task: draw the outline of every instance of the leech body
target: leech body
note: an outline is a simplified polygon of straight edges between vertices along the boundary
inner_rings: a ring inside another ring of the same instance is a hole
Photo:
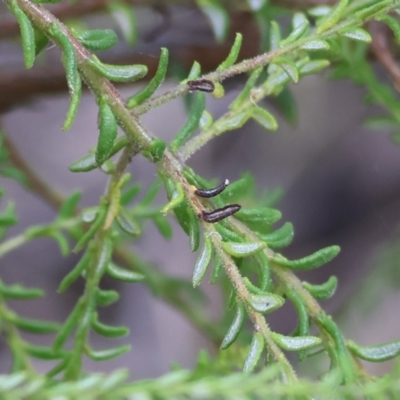
[[[210,223],[214,223],[222,220],[232,215],[241,209],[241,206],[238,204],[232,204],[215,210],[210,212],[207,212],[203,210],[201,214],[201,218],[205,221]]]
[[[214,91],[215,87],[214,83],[212,81],[205,79],[200,79],[196,80],[192,80],[187,82],[187,84],[189,88],[189,92],[196,91],[200,91],[210,93]]]
[[[225,179],[223,183],[216,187],[212,189],[201,189],[197,188],[193,191],[197,196],[205,198],[210,198],[215,196],[221,193],[229,184],[229,180]]]

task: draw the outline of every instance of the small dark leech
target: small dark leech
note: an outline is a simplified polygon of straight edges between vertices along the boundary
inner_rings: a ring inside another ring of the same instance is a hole
[[[198,91],[200,91],[210,93],[214,91],[215,87],[214,83],[212,81],[205,79],[200,79],[196,80],[186,81],[189,89],[189,92]]]
[[[232,215],[237,212],[242,208],[239,204],[231,204],[213,211],[209,212],[202,210],[201,217],[204,221],[211,223],[214,223],[222,220]]]
[[[221,193],[229,185],[229,181],[230,180],[226,179],[223,183],[216,187],[211,189],[203,189],[197,188],[194,190],[194,194],[200,197],[206,198],[210,198],[215,196]]]

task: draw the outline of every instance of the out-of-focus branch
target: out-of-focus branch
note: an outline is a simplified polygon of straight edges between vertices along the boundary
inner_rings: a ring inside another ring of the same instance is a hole
[[[71,18],[75,18],[95,13],[104,12],[111,0],[84,0],[74,4],[65,4],[49,7],[58,19],[63,20]],[[134,6],[151,7],[159,8],[170,5],[195,6],[196,0],[123,0],[124,3]],[[336,0],[274,0],[272,3],[279,6],[296,9],[303,9],[314,6],[321,5],[331,5],[336,3]],[[9,18],[0,23],[0,39],[14,36],[19,33],[19,27],[14,18]],[[246,9],[246,2],[243,0],[224,0],[221,2],[229,11],[236,11]]]
[[[391,33],[389,29],[385,24],[375,21],[371,21],[369,24],[369,29],[371,33],[373,38],[371,46],[371,50],[376,58],[382,65],[389,74],[393,80],[395,86],[398,91],[400,91],[400,67],[394,57],[389,47],[389,42],[388,38]]]

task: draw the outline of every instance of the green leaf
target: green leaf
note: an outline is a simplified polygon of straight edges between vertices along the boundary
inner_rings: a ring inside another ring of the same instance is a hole
[[[172,141],[170,147],[172,152],[176,152],[182,145],[195,131],[198,127],[200,122],[201,117],[205,107],[205,95],[201,92],[197,92],[187,120],[186,122]]]
[[[87,356],[91,359],[95,361],[103,361],[111,359],[119,356],[131,350],[131,346],[129,345],[123,345],[121,346],[105,350],[97,351],[95,351],[87,347],[86,346],[85,352]]]
[[[280,296],[270,293],[261,295],[251,294],[248,300],[251,307],[256,311],[260,313],[269,313],[281,307],[284,303],[284,299]]]
[[[316,60],[308,62],[301,67],[299,71],[301,75],[304,75],[313,74],[320,71],[320,70],[324,69],[330,65],[330,62],[327,60]]]
[[[278,210],[266,207],[262,207],[258,208],[243,208],[236,213],[236,218],[244,222],[250,221],[252,222],[263,223],[271,225],[279,220],[282,216],[281,212]]]
[[[295,63],[291,60],[287,58],[284,57],[280,57],[273,60],[273,63],[277,65],[282,68],[293,82],[296,83],[299,81],[299,73]]]
[[[201,117],[199,125],[200,129],[205,130],[210,128],[214,122],[213,117],[207,110],[204,110]]]
[[[53,348],[45,346],[27,345],[25,348],[27,353],[32,356],[39,359],[48,360],[55,360],[64,358],[67,352],[61,351],[54,352]]]
[[[107,7],[111,14],[117,22],[120,29],[127,43],[131,45],[134,44],[137,38],[137,32],[136,25],[137,27],[135,12],[135,8],[127,4],[122,1],[113,1],[107,3]]]
[[[64,277],[60,284],[58,288],[58,292],[61,293],[65,292],[74,281],[81,275],[84,270],[89,264],[93,256],[93,246],[90,246],[86,251],[74,268]]]
[[[11,203],[8,203],[6,208],[2,214],[0,214],[0,227],[4,227],[6,228],[10,226],[14,225],[18,222],[18,218],[15,214],[15,205],[13,202],[9,202]]]
[[[243,238],[243,237],[229,228],[224,226],[221,224],[215,224],[216,231],[220,234],[223,241],[228,242],[238,242],[238,243],[242,242]]]
[[[240,51],[243,37],[240,33],[236,33],[235,39],[233,44],[227,57],[217,68],[217,71],[222,71],[229,68],[230,67],[237,61]]]
[[[311,51],[324,50],[328,50],[330,47],[329,43],[323,40],[317,39],[315,39],[307,42],[300,47],[301,49]]]
[[[69,243],[65,236],[60,231],[56,231],[54,230],[49,233],[49,237],[53,238],[57,243],[59,247],[61,255],[62,254],[65,258],[70,252],[70,248]]]
[[[129,334],[129,330],[127,327],[121,326],[112,326],[101,323],[98,319],[98,317],[97,313],[94,313],[92,318],[91,325],[94,331],[100,335],[106,337],[112,338],[125,336]]]
[[[229,109],[232,110],[238,110],[243,104],[243,103],[249,99],[251,94],[251,90],[255,87],[256,82],[261,73],[263,69],[264,68],[258,68],[251,72],[251,73],[248,79],[247,80],[245,85],[241,92],[233,102],[229,105]]]
[[[281,41],[281,34],[280,27],[278,23],[274,21],[271,21],[270,30],[270,51],[275,50],[279,48]]]
[[[313,297],[317,299],[322,299],[322,300],[331,298],[334,294],[336,290],[338,283],[337,277],[335,276],[331,276],[328,280],[328,281],[324,283],[319,285],[313,284],[311,284],[307,282],[303,282],[303,287],[308,290]]]
[[[221,344],[220,349],[224,350],[228,348],[237,338],[243,326],[245,318],[245,312],[243,304],[237,300],[236,303],[236,310],[234,318]]]
[[[270,131],[274,131],[278,128],[278,124],[274,116],[269,112],[265,109],[260,107],[255,107],[252,114],[252,118],[265,129]]]
[[[19,284],[7,285],[0,283],[0,292],[2,296],[6,299],[15,300],[27,300],[32,299],[39,298],[44,296],[44,291],[40,289],[32,288],[28,288],[23,286]]]
[[[272,337],[275,342],[284,350],[289,351],[299,351],[309,349],[314,347],[320,345],[322,341],[319,337],[311,336],[300,336],[296,337],[286,336],[273,332],[272,333]]]
[[[200,76],[201,72],[201,68],[200,64],[196,61],[194,61],[192,66],[189,72],[187,79],[186,79],[181,83],[185,83],[188,81],[197,79]]]
[[[164,48],[161,48],[161,53],[157,70],[154,76],[150,82],[143,89],[136,93],[127,100],[127,108],[131,109],[142,103],[153,95],[163,82],[165,78],[168,64],[168,49]]]
[[[338,4],[332,9],[330,13],[325,16],[319,24],[317,30],[317,34],[320,34],[326,31],[331,28],[338,23],[343,16],[345,12],[348,5],[348,0],[340,0]]]
[[[377,20],[386,24],[392,31],[398,43],[400,42],[400,25],[398,21],[393,17],[389,15],[378,16]]]
[[[293,30],[292,31],[288,37],[280,42],[279,46],[282,47],[286,46],[293,43],[294,42],[302,37],[307,34],[308,29],[309,25],[309,21],[308,20],[303,13],[298,12],[294,14],[294,15],[292,23]]]
[[[92,151],[91,153],[74,162],[68,167],[71,172],[87,172],[97,168],[96,160],[95,155]],[[129,143],[128,139],[125,135],[119,137],[115,140],[114,145],[110,153],[110,157],[117,153]]]
[[[340,35],[344,36],[353,40],[354,40],[366,43],[370,43],[372,42],[372,38],[370,34],[366,31],[364,29],[358,28],[352,28],[352,29],[340,32]]]
[[[82,45],[86,48],[94,51],[101,50],[105,50],[110,48],[114,46],[118,41],[118,37],[113,30],[105,29],[97,29],[93,30],[87,30],[79,32],[74,32],[75,36]]]
[[[29,69],[33,66],[35,58],[36,53],[35,34],[33,27],[29,19],[21,9],[16,1],[14,0],[9,2],[11,10],[17,19],[20,28],[22,45],[24,58],[25,67]]]
[[[245,243],[227,242],[222,242],[222,248],[229,254],[234,257],[246,257],[257,253],[262,250],[266,247],[266,242],[249,242]]]
[[[215,133],[215,137],[227,131],[234,130],[241,128],[248,120],[252,116],[253,110],[251,109],[249,110],[245,110],[241,112],[236,113],[232,113],[226,117],[219,120],[215,122],[214,126],[212,128]]]
[[[207,236],[204,240],[203,248],[196,262],[193,273],[192,282],[194,287],[198,286],[201,282],[204,276],[208,266],[211,260],[213,250],[211,240]]]
[[[256,367],[258,363],[265,346],[265,342],[263,337],[260,332],[254,332],[253,337],[247,357],[244,364],[243,371],[249,373],[253,371]]]
[[[294,235],[294,229],[292,223],[286,222],[282,227],[272,232],[267,234],[259,235],[261,239],[267,243],[268,247],[273,248],[280,248],[288,246],[292,242]]]
[[[333,259],[340,251],[340,246],[328,246],[330,247],[323,248],[308,256],[300,259],[294,260],[289,260],[279,254],[273,254],[272,261],[279,265],[289,268],[293,270],[307,270],[316,268],[327,263]]]
[[[171,239],[172,235],[172,230],[171,226],[167,220],[163,216],[159,215],[153,215],[152,218],[158,230],[163,237],[167,239]],[[176,213],[176,209],[174,212]]]
[[[137,272],[122,268],[111,262],[108,265],[107,269],[107,273],[112,277],[115,279],[120,280],[125,282],[134,283],[141,281],[145,278],[143,275]]]
[[[190,219],[189,224],[189,242],[191,251],[194,252],[198,249],[200,241],[200,229],[198,219],[196,215],[192,212],[188,214]]]
[[[97,165],[100,167],[111,155],[115,140],[117,136],[118,125],[117,124],[117,120],[113,112],[108,104],[107,99],[102,96],[99,100],[99,113],[98,117],[99,131],[98,141],[95,156]]]
[[[267,0],[247,0],[247,3],[251,11],[256,12],[256,11],[260,11],[264,6],[267,2]]]
[[[56,323],[37,320],[16,316],[13,321],[16,326],[20,329],[27,332],[38,334],[43,334],[56,332],[60,329],[60,325]]]
[[[164,216],[165,215],[171,210],[172,210],[181,204],[185,199],[185,198],[182,186],[180,183],[175,183],[175,187],[172,193],[172,195],[170,201],[162,208],[161,212]]]
[[[89,65],[93,67],[96,71],[104,77],[114,82],[133,82],[144,77],[148,71],[147,66],[138,64],[134,65],[127,66],[121,65],[115,65],[102,63],[96,58],[98,57],[93,56],[92,59],[88,59]]]
[[[390,342],[375,346],[360,346],[352,341],[348,341],[348,347],[354,355],[362,359],[373,362],[380,362],[392,359],[400,354],[400,341],[396,341]]]
[[[73,193],[69,197],[65,199],[61,206],[60,210],[58,214],[58,218],[61,220],[64,220],[69,218],[72,217],[77,210],[78,205],[81,198],[81,194],[83,194],[79,191],[77,191]]]
[[[102,306],[104,307],[112,304],[119,300],[119,293],[113,290],[105,290],[97,289],[96,292],[96,303],[98,306]]]
[[[222,6],[219,1],[215,0],[197,0],[196,2],[198,6],[205,15],[210,23],[215,37],[218,42],[221,42],[225,40],[229,27],[230,18],[227,11]]]
[[[133,237],[140,235],[141,231],[141,229],[139,225],[128,212],[125,208],[121,207],[119,207],[118,213],[115,220],[122,231]]]

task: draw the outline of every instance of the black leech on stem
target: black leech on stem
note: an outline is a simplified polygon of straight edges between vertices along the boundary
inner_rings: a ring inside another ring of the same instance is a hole
[[[210,93],[214,91],[215,87],[214,83],[212,81],[205,79],[199,79],[197,80],[192,80],[187,82],[188,87],[190,92],[196,91],[200,91]]]
[[[210,223],[214,223],[222,220],[232,215],[241,209],[241,206],[238,204],[232,204],[215,210],[210,212],[207,212],[203,210],[201,214],[201,218],[205,221]]]
[[[215,196],[221,193],[229,184],[229,180],[225,179],[223,183],[216,187],[211,189],[201,189],[197,188],[194,192],[197,196],[205,198],[210,198]]]

